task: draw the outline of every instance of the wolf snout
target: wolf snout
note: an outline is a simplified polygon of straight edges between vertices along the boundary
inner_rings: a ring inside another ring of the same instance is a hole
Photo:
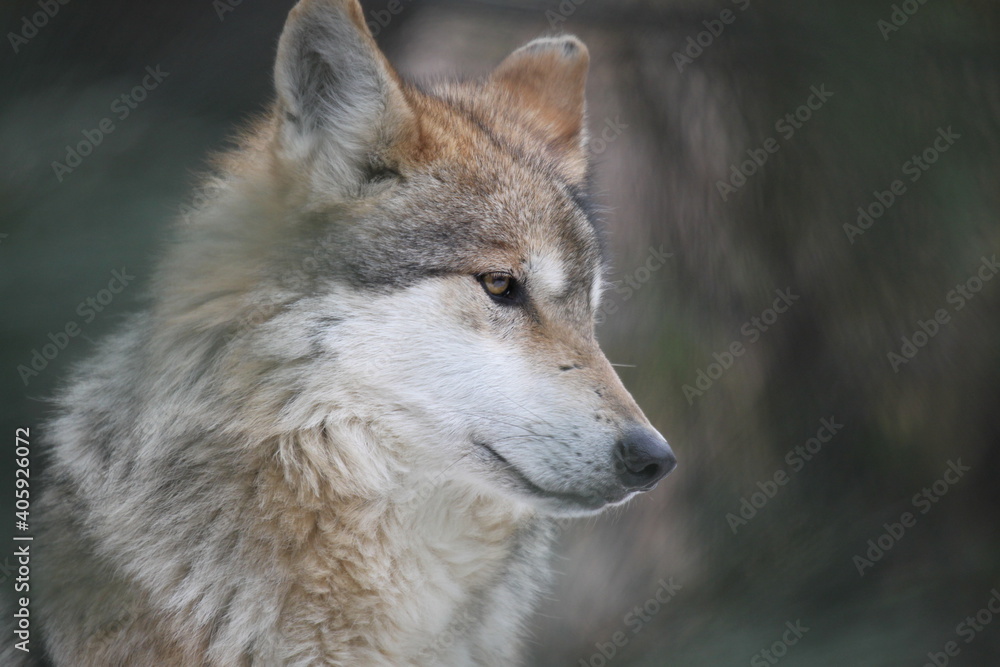
[[[615,468],[619,479],[624,486],[630,490],[649,490],[661,479],[671,472],[676,466],[677,460],[668,443],[656,432],[646,428],[636,427],[627,431],[615,446]]]

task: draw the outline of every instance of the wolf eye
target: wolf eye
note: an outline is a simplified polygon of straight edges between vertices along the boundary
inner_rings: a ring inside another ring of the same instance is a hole
[[[515,285],[515,280],[511,275],[500,272],[492,272],[479,275],[478,277],[480,282],[488,294],[497,298],[510,298],[513,293]]]

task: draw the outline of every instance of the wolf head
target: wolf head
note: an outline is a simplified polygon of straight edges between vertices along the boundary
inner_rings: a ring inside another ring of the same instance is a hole
[[[215,203],[186,229],[187,240],[166,261],[160,282],[172,295],[160,304],[160,330],[203,341],[211,340],[213,385],[235,412],[229,428],[263,435],[285,466],[309,478],[312,487],[335,486],[344,494],[372,496],[415,479],[450,480],[558,515],[587,514],[651,488],[676,465],[673,453],[627,392],[595,341],[594,326],[602,285],[602,253],[584,192],[587,172],[584,89],[589,57],[585,45],[571,36],[538,39],[509,55],[486,80],[420,88],[402,81],[375,44],[356,0],[304,0],[293,9],[277,49],[275,111],[229,161]]]

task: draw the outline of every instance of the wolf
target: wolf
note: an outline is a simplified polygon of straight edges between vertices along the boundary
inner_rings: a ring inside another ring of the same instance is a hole
[[[73,666],[145,665],[510,665],[519,663],[525,622],[549,578],[549,555],[558,520],[594,514],[651,489],[677,464],[673,451],[631,398],[597,344],[594,332],[605,268],[593,207],[589,204],[585,88],[589,59],[585,45],[573,36],[542,37],[515,51],[484,79],[421,86],[402,79],[378,49],[357,0],[303,0],[292,9],[278,45],[273,106],[217,164],[209,200],[181,224],[151,279],[149,305],[103,342],[63,388],[48,433],[49,472],[42,499],[31,592],[32,653],[8,649],[5,664]]]

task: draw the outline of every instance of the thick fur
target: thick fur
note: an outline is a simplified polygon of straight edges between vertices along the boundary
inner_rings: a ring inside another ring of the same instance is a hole
[[[629,428],[652,429],[599,349],[592,333],[601,280],[600,249],[585,201],[584,85],[588,54],[575,37],[540,39],[513,53],[487,80],[419,89],[400,80],[374,44],[355,0],[304,0],[293,10],[279,45],[274,110],[221,165],[214,201],[180,229],[154,280],[152,305],[102,344],[59,397],[61,412],[48,429],[53,466],[40,509],[32,614],[54,665],[508,665],[517,663],[522,626],[546,580],[552,517],[589,514],[634,495],[617,477],[613,447]],[[487,272],[510,272],[521,290],[515,304],[490,296],[477,278]],[[3,664],[27,664],[15,650]]]

